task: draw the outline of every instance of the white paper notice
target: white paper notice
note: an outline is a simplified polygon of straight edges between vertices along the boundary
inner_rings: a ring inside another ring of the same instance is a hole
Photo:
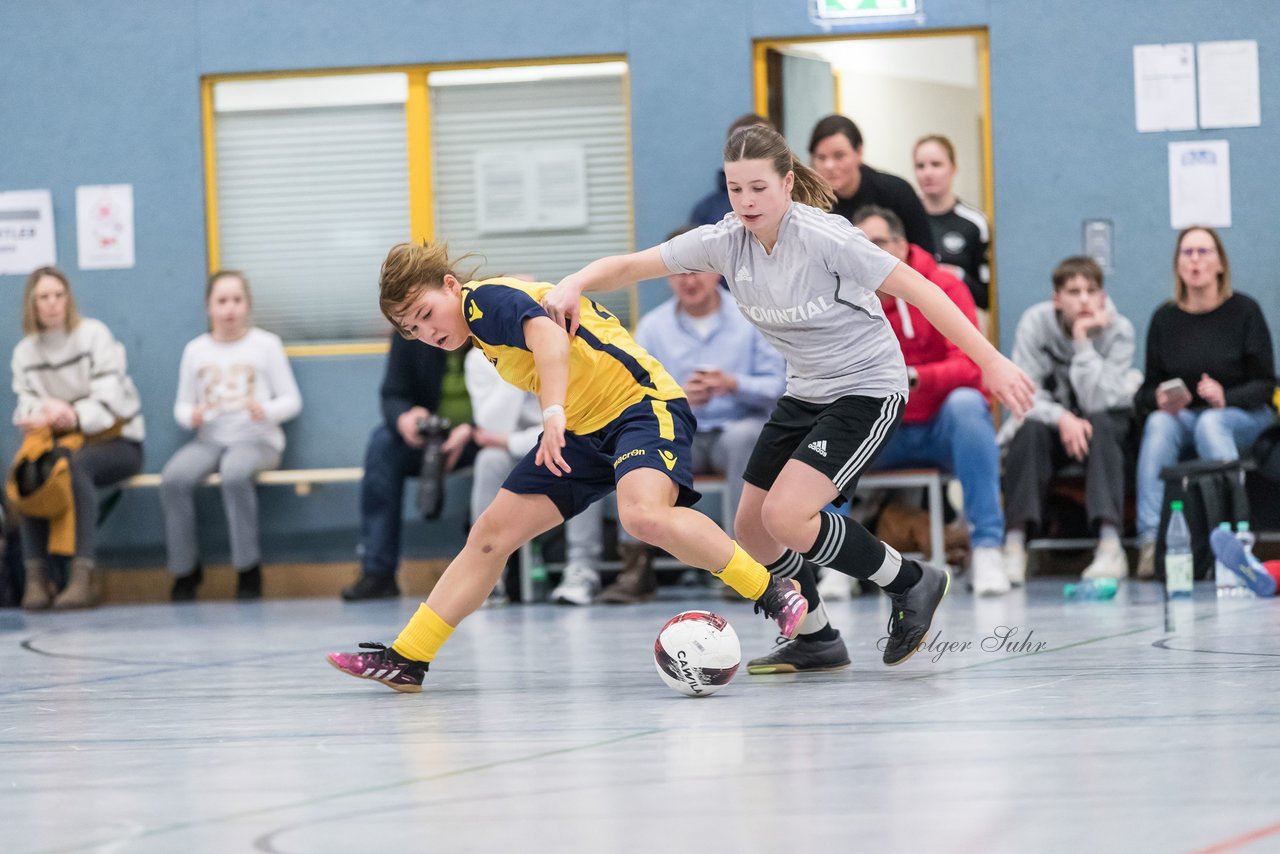
[[[1168,145],[1169,163],[1171,226],[1177,230],[1192,225],[1228,227],[1232,224],[1228,141],[1223,140],[1192,142],[1172,142]]]
[[[26,275],[39,267],[56,265],[56,254],[51,193],[46,190],[0,192],[0,275]]]
[[[545,147],[533,146],[520,149],[488,148],[476,151],[474,166],[475,197],[478,201],[478,224],[480,234],[515,233],[586,228],[588,221],[587,170],[585,148],[580,145],[554,145]]]
[[[1258,47],[1254,40],[1203,42],[1198,44],[1199,82],[1199,123],[1202,128],[1256,127],[1261,124]]]
[[[132,185],[77,186],[76,196],[78,257],[80,269],[132,268],[135,264],[133,198]]]
[[[1136,118],[1137,131],[1142,132],[1192,130],[1196,128],[1195,77],[1195,54],[1190,42],[1164,45],[1136,45],[1133,50]]]

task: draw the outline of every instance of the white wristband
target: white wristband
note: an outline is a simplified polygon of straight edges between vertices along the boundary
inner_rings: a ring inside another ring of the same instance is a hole
[[[555,404],[544,409],[542,415],[544,421],[553,415],[558,414],[563,417],[565,413],[563,405]]]

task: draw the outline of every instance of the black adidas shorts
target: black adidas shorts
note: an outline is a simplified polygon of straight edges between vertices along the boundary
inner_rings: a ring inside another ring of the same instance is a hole
[[[765,490],[770,488],[789,459],[796,459],[821,472],[829,478],[843,497],[836,500],[837,505],[852,497],[860,475],[887,442],[900,422],[906,399],[905,395],[896,394],[883,398],[849,395],[827,404],[810,403],[786,396],[781,398],[757,441],[744,474],[747,483]]]

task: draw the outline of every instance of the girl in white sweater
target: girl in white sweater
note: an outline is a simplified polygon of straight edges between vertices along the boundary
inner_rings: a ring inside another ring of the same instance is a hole
[[[94,579],[95,529],[98,511],[97,488],[120,481],[141,471],[144,428],[137,391],[127,371],[124,349],[102,322],[79,316],[67,276],[55,267],[42,267],[27,278],[23,301],[23,337],[12,355],[13,388],[18,400],[13,422],[25,433],[48,427],[56,434],[81,432],[89,439],[70,459],[75,517],[75,550],[65,588],[55,596],[49,569],[49,525],[47,519],[24,519],[21,533],[27,574],[22,606],[27,609],[91,607],[96,601]]]
[[[174,417],[183,428],[197,431],[194,439],[176,452],[163,469],[161,491],[165,520],[169,571],[176,577],[171,593],[172,601],[192,601],[203,576],[198,551],[194,493],[197,486],[212,472],[218,471],[229,528],[233,564],[238,572],[237,597],[245,600],[261,596],[261,581],[255,477],[258,472],[278,467],[286,440],[280,424],[298,415],[303,403],[279,336],[249,325],[251,298],[247,278],[237,271],[220,271],[209,277],[205,296],[211,331],[189,342],[183,352]]]

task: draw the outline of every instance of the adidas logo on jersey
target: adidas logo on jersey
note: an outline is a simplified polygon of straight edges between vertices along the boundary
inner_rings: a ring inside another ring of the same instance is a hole
[[[809,444],[807,447],[825,458],[827,457],[827,444],[826,440],[819,440]]]
[[[747,265],[743,264],[736,273],[734,278],[735,282],[752,281],[752,275]]]

